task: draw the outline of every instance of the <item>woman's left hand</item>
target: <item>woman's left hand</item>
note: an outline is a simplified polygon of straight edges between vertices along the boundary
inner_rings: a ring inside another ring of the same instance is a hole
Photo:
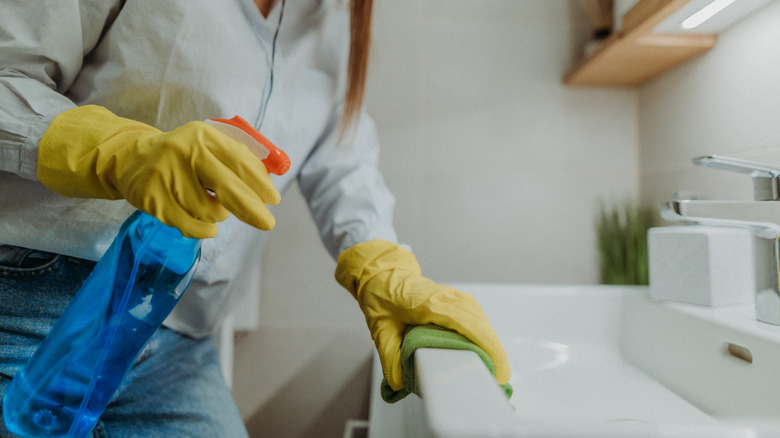
[[[377,239],[356,245],[339,255],[336,278],[358,301],[378,351],[385,378],[393,390],[400,390],[404,385],[400,360],[400,348],[405,328],[409,325],[435,324],[456,331],[484,350],[491,358],[495,366],[495,378],[499,384],[506,384],[510,377],[510,370],[505,351],[480,305],[471,295],[447,286],[438,284],[422,276],[418,262],[413,254],[395,243]]]

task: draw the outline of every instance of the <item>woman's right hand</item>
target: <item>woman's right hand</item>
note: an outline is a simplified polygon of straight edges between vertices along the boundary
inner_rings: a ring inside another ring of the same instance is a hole
[[[203,238],[214,237],[217,233],[216,222],[225,220],[231,212],[239,219],[259,229],[271,230],[276,222],[266,205],[277,205],[282,197],[275,188],[263,163],[244,145],[228,137],[204,122],[190,122],[169,132],[163,132],[143,123],[119,117],[101,106],[87,105],[65,111],[56,117],[39,143],[37,175],[40,182],[50,189],[64,196],[82,198],[125,199],[135,207],[157,218],[167,225],[177,227],[186,237]]]

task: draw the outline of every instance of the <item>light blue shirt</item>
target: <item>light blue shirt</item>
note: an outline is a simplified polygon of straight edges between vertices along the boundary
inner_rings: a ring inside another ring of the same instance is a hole
[[[373,121],[363,113],[354,128],[341,137],[339,130],[349,45],[349,16],[345,1],[293,0],[278,4],[266,20],[251,0],[134,0],[58,0],[41,7],[25,2],[6,2],[0,15],[0,137],[0,242],[97,260],[133,208],[124,201],[63,198],[36,182],[37,144],[56,114],[80,104],[102,105],[118,115],[146,123],[166,131],[193,120],[242,116],[291,156],[292,168],[282,177],[273,176],[275,184],[282,194],[296,178],[326,247],[334,258],[352,245],[376,238],[396,241],[392,220],[394,200],[377,169],[379,147]],[[231,217],[219,225],[218,237],[203,241],[203,257],[194,282],[165,325],[194,336],[206,336],[246,293],[258,290],[260,259],[267,235]]]

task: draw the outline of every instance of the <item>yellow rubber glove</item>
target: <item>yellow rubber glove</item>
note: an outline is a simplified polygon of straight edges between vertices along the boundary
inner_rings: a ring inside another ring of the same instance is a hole
[[[478,302],[471,295],[447,286],[440,285],[422,276],[420,267],[414,255],[398,245],[387,241],[378,239],[356,245],[339,255],[335,277],[356,298],[365,317],[379,355],[385,378],[392,389],[397,391],[404,387],[400,358],[403,333],[407,325],[435,324],[456,331],[484,350],[495,363],[495,378],[500,385],[508,383],[510,376],[510,370],[505,351]]]
[[[180,230],[186,237],[207,238],[217,235],[216,222],[225,220],[231,212],[242,221],[264,230],[274,228],[275,221],[265,204],[274,205],[280,203],[280,195],[274,186],[263,163],[244,145],[230,138],[203,122],[190,122],[170,132],[163,132],[146,124],[117,116],[101,106],[87,105],[65,111],[55,118],[39,143],[37,176],[40,182],[50,189],[64,196],[80,198],[124,199],[137,208]],[[213,190],[215,196],[208,194],[207,189]]]

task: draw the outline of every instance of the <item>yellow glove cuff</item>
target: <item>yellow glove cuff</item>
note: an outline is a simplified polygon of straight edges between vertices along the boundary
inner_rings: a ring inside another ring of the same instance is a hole
[[[379,239],[369,241],[355,245],[341,253],[338,260],[335,276],[340,285],[347,289],[360,302],[360,293],[364,288],[365,284],[377,275],[391,271],[401,271],[408,274],[421,275],[421,269],[413,253],[394,243]]]
[[[68,110],[56,116],[39,143],[37,175],[39,181],[50,189],[64,196],[78,198],[120,199],[124,197],[115,188],[110,176],[116,163],[110,156],[128,141],[136,140],[142,134],[156,135],[161,132],[151,126],[117,116],[105,108],[94,105],[85,105]],[[124,134],[129,131],[133,132],[132,137]]]

